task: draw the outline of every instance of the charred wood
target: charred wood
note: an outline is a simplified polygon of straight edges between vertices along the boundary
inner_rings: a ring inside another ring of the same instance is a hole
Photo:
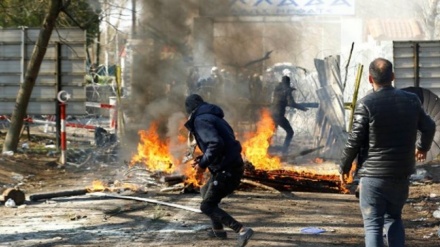
[[[334,175],[322,175],[304,172],[299,172],[283,170],[263,171],[265,170],[256,170],[252,171],[245,171],[244,178],[260,182],[260,183],[274,188],[281,191],[294,191],[315,192],[338,193],[343,193],[343,186],[340,181],[338,176]]]
[[[160,178],[160,180],[162,183],[166,183],[167,186],[170,186],[181,183],[185,181],[185,176],[181,175],[176,175],[172,176],[164,176]]]

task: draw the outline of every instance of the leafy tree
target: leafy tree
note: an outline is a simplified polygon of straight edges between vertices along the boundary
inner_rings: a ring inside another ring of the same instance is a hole
[[[78,0],[72,1],[60,0],[61,7],[60,12],[61,11],[55,23],[56,27],[79,27],[84,30],[87,30],[88,44],[92,43],[94,38],[99,34],[99,26],[101,15],[101,8],[98,0]],[[0,0],[0,14],[3,18],[0,19],[0,27],[9,28],[22,26],[33,27],[41,27],[48,9],[52,1],[50,0]]]

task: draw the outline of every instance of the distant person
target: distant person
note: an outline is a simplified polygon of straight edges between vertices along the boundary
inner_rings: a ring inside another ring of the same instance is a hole
[[[274,89],[272,102],[271,109],[271,115],[277,128],[279,126],[286,131],[286,136],[282,148],[282,152],[285,156],[288,152],[289,147],[294,134],[293,129],[289,121],[285,116],[286,111],[286,107],[291,107],[296,108],[302,111],[307,111],[308,108],[296,103],[292,95],[293,90],[296,90],[290,86],[290,76],[283,76],[281,81]]]
[[[260,75],[255,73],[250,79],[249,82],[249,90],[250,94],[249,96],[252,102],[261,104],[262,95],[263,89],[263,83],[260,77]]]
[[[260,108],[263,106],[262,98],[263,90],[263,83],[261,79],[259,74],[256,73],[250,78],[249,83],[249,88],[250,110],[249,108],[250,113],[250,117],[253,122],[255,122],[258,118]]]
[[[361,151],[362,165],[356,174],[360,177],[359,186],[359,202],[364,224],[366,247],[380,247],[384,246],[383,230],[385,230],[387,244],[391,247],[405,247],[405,232],[401,217],[403,207],[408,197],[409,189],[409,176],[415,172],[415,161],[424,161],[432,143],[435,132],[435,123],[423,110],[420,100],[415,94],[396,89],[391,85],[394,78],[391,62],[382,58],[378,58],[371,62],[369,69],[369,79],[374,91],[357,102],[354,114],[352,129],[342,153],[341,167],[341,177],[344,184],[350,172],[353,160]],[[421,134],[420,138],[416,145],[418,130]]]
[[[253,235],[253,230],[244,226],[226,212],[218,207],[221,200],[234,191],[240,184],[244,171],[244,164],[241,154],[242,148],[240,142],[235,139],[234,131],[231,127],[224,119],[224,115],[223,111],[219,106],[205,102],[198,94],[193,94],[186,97],[185,104],[186,111],[189,115],[189,119],[185,126],[194,137],[200,150],[204,153],[193,161],[193,166],[199,175],[204,173],[207,168],[210,173],[210,178],[201,189],[202,202],[200,207],[201,211],[211,219],[212,229],[207,233],[210,237],[223,239],[227,238],[227,234],[223,227],[226,226],[238,233],[237,246],[241,247],[246,245],[248,241]]]
[[[211,86],[210,91],[210,98],[207,98],[212,102],[219,103],[224,102],[225,90],[225,81],[223,76],[219,69],[219,68],[215,66],[211,68],[211,73],[209,77],[207,79],[207,84]]]
[[[196,92],[197,88],[197,84],[200,78],[199,72],[197,67],[194,67],[190,69],[189,74],[186,81],[187,91],[187,95],[189,95]]]

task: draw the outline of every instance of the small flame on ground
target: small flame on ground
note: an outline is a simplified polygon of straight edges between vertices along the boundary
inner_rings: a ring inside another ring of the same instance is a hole
[[[104,191],[106,189],[107,185],[103,184],[105,183],[99,180],[96,180],[92,182],[92,187],[88,187],[87,190],[92,191]]]
[[[127,183],[121,183],[117,181],[116,181],[114,185],[110,187],[110,186],[102,181],[98,180],[96,180],[92,182],[92,185],[93,186],[85,188],[90,192],[99,192],[108,191],[112,192],[120,190],[124,190],[139,191],[140,189],[138,185]]]

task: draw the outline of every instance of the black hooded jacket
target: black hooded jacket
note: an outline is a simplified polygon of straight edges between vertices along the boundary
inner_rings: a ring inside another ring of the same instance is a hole
[[[199,166],[203,168],[208,168],[213,173],[224,170],[230,170],[232,165],[240,164],[242,148],[240,142],[236,140],[233,130],[229,124],[224,119],[224,114],[222,109],[215,105],[204,102],[202,102],[195,108],[185,126],[194,136],[198,146],[204,154],[199,162]]]

